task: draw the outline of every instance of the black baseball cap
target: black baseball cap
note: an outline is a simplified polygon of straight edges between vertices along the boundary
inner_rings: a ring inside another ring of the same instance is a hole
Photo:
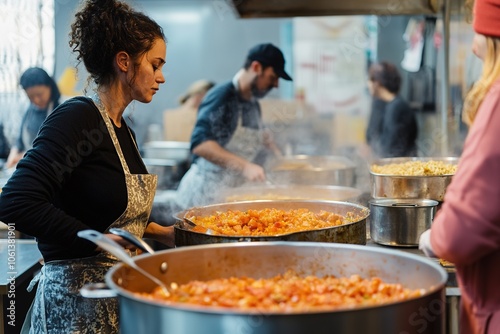
[[[250,49],[247,58],[252,61],[259,61],[262,65],[267,66],[271,66],[274,70],[277,75],[283,79],[291,81],[293,79],[284,71],[285,60],[282,52],[277,47],[269,43],[257,45]]]

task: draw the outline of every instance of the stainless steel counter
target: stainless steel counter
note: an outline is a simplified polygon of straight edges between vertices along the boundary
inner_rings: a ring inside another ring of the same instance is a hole
[[[41,268],[41,261],[42,257],[34,240],[26,240],[17,239],[0,239],[0,309],[2,310],[3,326],[0,326],[0,334],[15,333],[20,333],[25,316],[34,297],[34,291],[29,293],[26,289],[32,279]]]

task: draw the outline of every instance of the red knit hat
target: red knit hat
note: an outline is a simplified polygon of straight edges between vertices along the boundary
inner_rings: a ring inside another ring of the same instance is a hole
[[[500,0],[475,0],[474,11],[474,24],[473,22],[474,29],[477,33],[489,36],[500,37]]]

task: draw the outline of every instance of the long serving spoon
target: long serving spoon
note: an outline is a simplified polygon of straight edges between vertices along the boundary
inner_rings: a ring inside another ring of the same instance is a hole
[[[149,279],[161,288],[166,296],[170,296],[170,293],[167,287],[163,282],[137,265],[133,260],[124,250],[119,244],[112,239],[101,233],[97,231],[93,230],[84,230],[78,232],[78,236],[86,239],[93,242],[100,247],[115,256],[122,261]]]

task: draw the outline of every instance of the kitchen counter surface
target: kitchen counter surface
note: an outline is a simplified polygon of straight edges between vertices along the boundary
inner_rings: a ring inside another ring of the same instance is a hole
[[[28,274],[32,273],[41,267],[40,260],[41,262],[42,257],[34,240],[29,240],[11,239],[15,241],[11,244],[16,247],[8,250],[8,239],[0,239],[0,267],[3,270],[0,270],[0,295],[6,294],[10,277],[14,276],[16,280],[16,283],[26,277],[23,276],[32,276]],[[13,250],[15,254],[15,259],[9,258],[9,251]]]
[[[34,297],[36,289],[28,293],[27,288],[32,279],[40,271],[42,257],[35,240],[31,240],[15,238],[12,239],[0,239],[0,316],[2,319],[0,329],[0,334],[15,333],[20,333],[23,322]]]
[[[457,293],[458,286],[456,278],[456,271],[454,267],[446,267],[442,266],[438,258],[429,258],[433,261],[442,267],[447,272],[448,276],[448,280],[446,286],[447,291],[447,295],[456,295]],[[382,245],[375,242],[369,238],[367,238],[366,246],[373,247],[377,247],[400,251],[425,257],[427,256],[417,247],[395,247]]]

